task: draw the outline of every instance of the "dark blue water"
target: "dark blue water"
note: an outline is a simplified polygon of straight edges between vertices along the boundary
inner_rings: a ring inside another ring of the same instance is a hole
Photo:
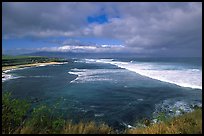
[[[60,102],[58,109],[64,116],[67,119],[71,119],[77,122],[82,120],[87,121],[93,120],[95,121],[104,122],[115,128],[120,129],[128,126],[124,124],[134,125],[135,122],[140,120],[143,118],[153,118],[156,113],[160,111],[167,111],[167,115],[174,109],[179,110],[180,109],[187,112],[191,111],[193,105],[202,105],[202,90],[198,88],[184,87],[155,79],[137,73],[138,64],[143,67],[151,66],[149,71],[152,71],[152,69],[161,70],[161,74],[158,77],[166,72],[168,76],[164,78],[173,79],[168,74],[168,72],[175,72],[181,75],[183,70],[186,75],[185,76],[194,75],[197,80],[194,84],[200,86],[200,79],[202,75],[202,66],[201,61],[194,59],[188,61],[185,59],[177,59],[174,61],[171,59],[157,61],[153,59],[140,59],[130,58],[128,59],[122,59],[106,60],[96,59],[92,60],[88,59],[72,60],[67,64],[28,68],[25,69],[12,71],[7,73],[19,78],[4,81],[2,87],[3,91],[11,91],[14,96],[18,98],[25,98],[29,100],[37,98],[40,101],[34,104],[39,105],[44,103],[51,105]],[[188,83],[191,78],[182,79],[184,77],[180,76],[183,82]],[[134,68],[134,71],[127,70],[129,67]],[[116,64],[112,64],[112,60],[118,63]],[[125,67],[120,68],[121,65]],[[173,114],[179,114],[178,112]]]

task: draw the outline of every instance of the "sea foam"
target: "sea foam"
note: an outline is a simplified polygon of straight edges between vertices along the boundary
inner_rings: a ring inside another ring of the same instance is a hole
[[[11,74],[8,74],[2,73],[2,82],[9,80],[14,79],[20,78],[20,76],[15,76]]]
[[[160,64],[160,65],[152,63],[148,63],[144,62],[145,63],[137,62],[133,61],[129,62],[113,61],[113,59],[92,59],[90,60],[88,59],[84,60],[88,63],[106,63],[118,66],[118,67],[123,68],[128,70],[139,74],[147,77],[165,82],[171,83],[183,87],[187,87],[199,89],[202,89],[202,70],[198,69],[192,69],[183,67],[182,69],[180,68],[177,69],[175,68],[179,66],[169,65],[164,65]]]
[[[75,69],[71,69],[71,71],[67,72],[70,74],[77,75],[77,78],[71,81],[70,83],[83,83],[87,82],[102,81],[109,81],[114,80],[104,75],[107,74],[117,72],[119,71],[115,70],[117,71],[113,70],[107,69],[81,69],[73,68]]]
[[[183,101],[179,100],[176,101],[172,99],[167,99],[163,101],[162,102],[155,105],[155,111],[153,113],[153,121],[154,123],[158,122],[157,116],[158,117],[160,113],[164,113],[167,117],[168,116],[172,117],[181,115],[185,113],[191,112],[193,111],[195,106],[198,107],[202,107],[202,103],[200,102],[192,102],[190,103],[186,101],[182,100]]]

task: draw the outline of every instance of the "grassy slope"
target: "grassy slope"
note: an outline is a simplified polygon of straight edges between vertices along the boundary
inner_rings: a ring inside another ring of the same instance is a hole
[[[183,115],[179,116],[169,120],[169,121],[156,124],[150,126],[145,128],[134,129],[130,130],[127,131],[128,134],[201,134],[202,132],[202,109],[196,109],[196,110],[190,113],[187,113]]]

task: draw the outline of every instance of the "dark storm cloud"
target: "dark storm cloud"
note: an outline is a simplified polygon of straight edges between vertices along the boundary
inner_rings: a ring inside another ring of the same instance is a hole
[[[169,55],[176,54],[174,55],[193,56],[201,56],[202,42],[202,3],[191,3],[187,2],[175,3],[146,3],[141,2],[137,3],[3,3],[3,37],[5,38],[29,36],[41,37],[58,36],[86,36],[90,37],[113,38],[123,41],[124,45],[117,48],[117,51],[143,53],[154,55],[162,54]],[[107,15],[108,22],[104,23],[88,23],[86,19],[90,16],[104,15],[103,14]],[[95,49],[88,46],[88,49]],[[60,49],[64,49],[61,46]],[[116,48],[110,48],[114,50]]]
[[[81,27],[87,25],[86,18],[89,14],[90,15],[97,13],[99,8],[96,7],[98,6],[91,6],[95,4],[89,3],[20,3],[16,2],[18,3],[3,3],[3,33],[5,37],[14,36],[29,36],[27,35],[36,36],[51,36],[72,35],[76,33],[77,35],[77,30],[76,32],[74,31]]]
[[[155,54],[166,51],[166,53],[171,54],[177,53],[191,56],[201,56],[202,41],[201,37],[202,33],[202,7],[201,3],[139,3],[129,3],[125,4],[118,4],[118,14],[121,18],[113,18],[108,20],[111,23],[99,25],[93,25],[85,31],[92,33],[92,35],[113,37],[117,39],[122,39],[127,47],[132,47],[132,51],[133,50],[140,52],[150,53],[155,52]],[[115,14],[113,10],[110,14]]]

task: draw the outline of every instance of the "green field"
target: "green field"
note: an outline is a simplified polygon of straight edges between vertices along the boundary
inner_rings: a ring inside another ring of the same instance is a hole
[[[16,56],[2,55],[2,66],[12,66],[21,65],[30,64],[37,63],[52,62],[63,62],[66,60],[57,58],[51,58],[40,56]]]

